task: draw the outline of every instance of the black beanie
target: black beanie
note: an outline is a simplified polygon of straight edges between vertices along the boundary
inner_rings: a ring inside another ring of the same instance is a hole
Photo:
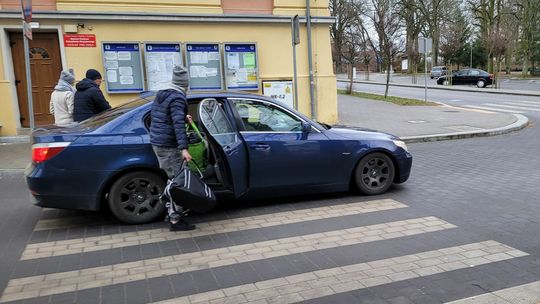
[[[93,80],[102,79],[100,72],[94,69],[88,69],[86,73],[86,78],[95,81]]]

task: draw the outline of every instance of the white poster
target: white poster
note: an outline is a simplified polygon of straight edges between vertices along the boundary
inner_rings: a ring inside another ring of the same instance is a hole
[[[130,85],[134,84],[134,80],[133,76],[120,76],[120,84],[126,85]]]
[[[239,53],[227,53],[227,68],[232,70],[236,70],[240,68],[240,58]]]
[[[126,61],[130,61],[131,59],[131,53],[126,51],[120,51],[117,53],[118,59],[119,60]]]
[[[109,60],[105,62],[105,69],[118,69],[118,61],[114,60],[110,60],[109,62]]]
[[[106,73],[107,81],[110,83],[114,83],[118,82],[117,70],[111,69],[113,70],[107,70]]]
[[[293,87],[293,81],[267,81],[263,83],[263,95],[270,97],[287,105],[291,108],[294,108]]]
[[[194,64],[207,64],[209,59],[208,56],[208,52],[191,52],[191,63]]]
[[[118,58],[117,53],[112,51],[108,51],[104,52],[105,59],[108,60],[117,60]]]
[[[131,66],[121,66],[123,67],[119,67],[119,74],[122,76],[132,76],[133,74],[133,70]]]

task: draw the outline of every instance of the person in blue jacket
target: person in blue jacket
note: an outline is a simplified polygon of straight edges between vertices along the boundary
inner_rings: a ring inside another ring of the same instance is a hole
[[[89,69],[86,73],[86,78],[77,83],[76,88],[77,90],[74,96],[73,119],[76,123],[87,119],[106,110],[112,108],[103,95],[99,87],[102,82],[102,76],[96,69]]]
[[[158,160],[160,166],[171,180],[180,170],[183,161],[189,162],[193,159],[188,150],[188,143],[185,124],[191,118],[187,114],[188,106],[186,96],[186,92],[189,86],[189,80],[187,70],[181,66],[175,66],[173,70],[172,82],[169,88],[162,90],[158,92],[152,106],[151,111],[150,141]],[[162,198],[166,203],[168,213],[168,217],[171,224],[170,231],[184,230],[194,230],[196,226],[186,221],[183,216],[182,208],[163,195]]]

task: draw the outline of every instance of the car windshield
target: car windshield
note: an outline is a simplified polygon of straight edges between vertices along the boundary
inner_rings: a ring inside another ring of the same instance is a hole
[[[101,126],[128,112],[133,109],[152,101],[155,96],[150,96],[141,96],[141,97],[105,111],[90,118],[81,122],[80,121],[80,125],[85,127],[92,128],[96,128]]]

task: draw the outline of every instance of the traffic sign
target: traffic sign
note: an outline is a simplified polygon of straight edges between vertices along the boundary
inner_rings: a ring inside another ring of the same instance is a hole
[[[23,32],[27,39],[32,40],[32,28],[30,24],[25,21],[23,21]]]

